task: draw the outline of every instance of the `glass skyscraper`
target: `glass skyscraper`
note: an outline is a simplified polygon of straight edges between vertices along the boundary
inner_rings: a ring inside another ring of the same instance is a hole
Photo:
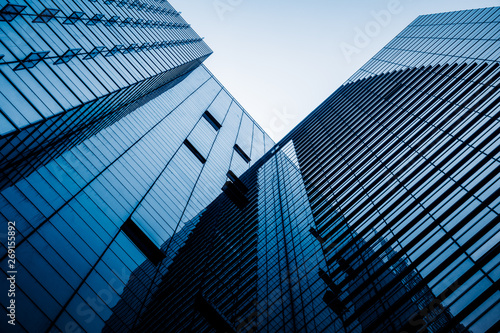
[[[172,7],[165,1],[91,1],[87,0],[55,1],[38,1],[0,1],[0,20],[1,43],[0,56],[0,87],[0,152],[1,188],[11,185],[60,153],[90,137],[132,111],[151,97],[151,93],[166,89],[169,83],[197,67],[212,51]]]
[[[225,186],[225,191],[194,219],[179,237],[185,245],[166,255],[172,259],[134,326],[137,331],[217,332],[498,332],[500,307],[499,276],[499,157],[500,149],[499,98],[500,8],[488,8],[419,17],[245,173]],[[116,327],[119,318],[128,319],[121,304],[113,309],[115,316],[106,324],[110,332]]]
[[[82,1],[36,1],[0,3],[0,28],[2,32],[0,48],[0,102],[1,190],[0,194],[2,289],[1,305],[5,309],[15,300],[15,326],[2,319],[0,327],[1,332],[92,332],[102,330],[112,315],[112,308],[121,302],[134,271],[142,268],[145,261],[157,264],[165,260],[165,253],[179,244],[167,242],[217,196],[230,175],[239,176],[275,144],[201,63],[212,52],[167,1]],[[135,296],[124,299],[130,314],[139,314],[142,299]],[[148,292],[158,280],[145,274],[145,279],[133,281]],[[10,224],[15,227],[15,262],[10,256],[14,249],[8,237]],[[11,296],[6,295],[10,286],[15,286]],[[122,329],[132,330],[126,321]],[[6,279],[14,274],[16,283]]]
[[[0,211],[5,221],[16,221],[16,328],[2,320],[1,330],[60,332],[438,332],[500,332],[500,194],[500,8],[481,9],[420,16],[277,144],[260,129],[203,65],[179,75],[132,103],[118,118],[57,149],[47,146],[48,162],[43,149],[37,154],[40,165],[11,179],[0,194]],[[8,278],[8,242],[3,242],[2,270]],[[117,5],[126,1],[97,1],[92,6]],[[9,314],[9,298],[2,296],[0,300]]]

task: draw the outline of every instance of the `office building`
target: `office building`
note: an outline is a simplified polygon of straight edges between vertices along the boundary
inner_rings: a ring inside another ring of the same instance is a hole
[[[1,1],[0,6],[0,30],[2,38],[0,53],[0,155],[0,189],[13,184],[55,157],[123,117],[150,98],[152,93],[159,94],[173,84],[175,80],[197,67],[212,51],[172,7],[165,1],[91,1],[87,0],[65,1],[38,1]]]
[[[179,79],[176,84],[96,134],[68,150],[1,192],[0,213],[18,227],[16,302],[25,304],[17,319],[26,331],[111,332],[498,332],[500,328],[500,244],[500,193],[500,121],[500,7],[420,16],[278,143],[274,144],[225,91],[203,65]],[[4,254],[1,269],[8,265]],[[9,299],[0,299],[5,308]]]
[[[275,144],[201,63],[212,52],[167,1],[80,1],[60,2],[32,1],[0,4],[1,54],[0,112],[2,159],[0,213],[5,229],[0,231],[2,286],[6,292],[0,299],[3,309],[15,301],[15,326],[2,319],[0,327],[1,332],[95,332],[103,328],[133,271],[146,260],[156,263],[164,258],[161,246],[220,194],[230,169],[232,175],[240,175]],[[15,262],[11,268],[8,254],[7,221],[15,222]],[[13,274],[15,278],[15,295],[8,296],[10,281],[5,279]]]
[[[156,267],[160,277],[133,326],[139,331],[206,332],[498,332],[500,305],[499,275],[500,149],[500,65],[500,8],[481,9],[422,16],[412,23],[244,174],[231,179],[220,196],[198,215],[179,237],[184,245],[168,254],[168,267]],[[115,315],[107,322],[106,331],[111,331],[128,318],[123,311],[124,303],[114,307]]]

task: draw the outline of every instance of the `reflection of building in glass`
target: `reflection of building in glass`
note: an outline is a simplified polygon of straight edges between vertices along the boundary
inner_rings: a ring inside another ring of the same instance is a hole
[[[200,214],[184,225],[181,230],[177,232],[160,247],[166,254],[165,260],[162,265],[157,266],[149,260],[145,261],[130,274],[129,280],[120,296],[120,299],[112,309],[113,313],[110,318],[106,320],[106,325],[103,329],[103,332],[120,332],[137,329],[137,321],[144,312],[149,304],[152,296],[158,290],[161,280],[166,278],[168,271],[167,267],[172,270],[171,264],[173,260],[179,252],[179,250],[185,243],[192,231],[194,226],[198,224],[200,217],[205,211],[204,209]]]
[[[420,16],[275,146],[271,141],[202,65],[134,105],[134,111],[58,155],[1,192],[0,212],[6,220],[15,220],[18,232],[17,301],[24,305],[18,314],[18,331],[75,331],[268,332],[499,332],[500,292],[499,200],[500,176],[500,64],[500,7]],[[3,244],[2,271],[6,266],[6,248]],[[126,10],[135,10],[142,3],[135,1]],[[28,58],[23,66],[31,66],[37,58]],[[4,12],[5,21],[16,13]],[[0,297],[4,308],[9,300]],[[99,7],[112,3],[97,1]]]
[[[406,292],[423,280],[416,270],[410,271],[408,275],[401,280],[397,281],[397,275],[408,267],[408,262],[390,246],[386,249],[382,255],[374,260],[369,259],[375,252],[372,247],[366,248],[359,261],[354,262],[352,266],[346,259],[354,252],[362,248],[365,244],[364,239],[359,239],[346,255],[338,260],[334,266],[339,267],[342,275],[351,280],[345,290],[341,290],[327,272],[321,270],[320,275],[329,288],[323,299],[337,315],[343,319],[348,331],[354,331],[360,327],[363,331],[386,332],[412,331],[425,328],[430,332],[437,332],[451,320],[452,316],[448,309],[440,305],[440,298],[433,294],[432,290],[425,285],[415,297],[405,297]],[[355,232],[349,232],[349,226],[344,223],[345,219],[341,215],[335,222],[337,228],[349,234],[345,240],[351,242],[357,237]],[[345,304],[343,295],[349,295],[363,284],[365,289],[360,297],[354,298],[350,304]],[[372,326],[373,322],[395,304],[400,306],[389,313],[386,320],[378,327]],[[372,273],[380,269],[384,263],[397,257],[396,262],[384,273],[379,276],[373,276]],[[451,328],[448,332],[466,332],[461,324],[455,328]],[[379,238],[374,247],[383,246],[388,242],[383,238]],[[322,245],[326,241],[313,229],[313,234]],[[364,313],[359,310],[368,305],[374,311],[370,313]],[[334,250],[335,245],[331,244],[324,249],[326,254]],[[381,297],[374,298],[369,294],[383,290]],[[355,270],[359,271],[359,275],[353,276]],[[392,286],[385,289],[383,288],[393,282]],[[353,308],[353,312],[348,311],[349,306]],[[353,319],[357,311],[359,311],[357,318]]]
[[[268,331],[277,331],[285,327],[291,331],[334,329],[342,326],[321,300],[321,293],[327,289],[318,276],[317,266],[320,262],[320,247],[308,231],[313,222],[306,194],[296,162],[291,161],[289,155],[293,156],[293,144],[274,154],[269,154],[257,163],[242,178],[234,177],[220,196],[202,213],[196,226],[173,261],[136,327],[141,331],[155,331],[167,326],[171,332],[193,331],[198,332],[214,329],[223,332],[240,332],[255,326]],[[277,210],[285,201],[293,211],[293,215],[288,216]],[[296,254],[292,241],[309,248],[307,252]]]

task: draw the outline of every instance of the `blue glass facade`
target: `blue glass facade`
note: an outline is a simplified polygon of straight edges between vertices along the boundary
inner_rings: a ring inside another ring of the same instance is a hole
[[[160,247],[165,252],[179,245],[166,242],[219,194],[230,169],[238,176],[250,166],[235,152],[234,145],[239,142],[252,161],[258,160],[265,151],[274,144],[204,67],[199,67],[179,83],[136,109],[130,114],[74,147],[1,192],[1,212],[3,221],[16,221],[16,277],[17,331],[99,331],[110,317],[134,271],[140,268],[144,261],[153,262]],[[135,315],[141,309],[136,307],[142,300],[141,295],[127,298],[127,309]],[[145,242],[124,224],[130,219],[151,242]],[[148,291],[155,279],[149,277],[133,281]],[[220,123],[220,128],[216,131],[203,115],[207,112]],[[7,242],[2,241],[2,267],[7,267]],[[8,298],[2,297],[2,306],[7,307]],[[2,320],[2,330],[12,329]],[[196,157],[195,152],[203,157],[203,163]],[[121,322],[122,326],[129,329],[128,322]],[[190,141],[192,151],[185,144]]]
[[[423,66],[439,66],[456,64],[461,65],[465,63],[484,63],[493,64],[497,63],[500,56],[499,44],[498,15],[498,6],[484,9],[459,11],[420,16],[416,19],[390,42],[349,79],[346,83],[352,82],[375,75],[401,70],[416,68]]]
[[[314,232],[324,249],[330,293],[328,298],[347,331],[404,332],[450,332],[454,331],[495,332],[499,330],[498,314],[500,307],[499,274],[500,255],[498,246],[499,224],[498,176],[499,130],[499,27],[500,7],[420,16],[335,92],[281,142],[294,142],[316,225]]]
[[[499,332],[500,301],[500,196],[500,112],[500,7],[420,16],[276,145],[202,64],[180,74],[125,106],[116,118],[72,142],[16,181],[13,177],[0,193],[0,213],[4,221],[16,221],[16,327],[1,320],[1,330],[61,332],[415,332]],[[128,6],[126,11],[156,12],[138,1],[98,1],[84,6]],[[46,55],[37,54],[27,58],[15,72],[30,72]],[[15,22],[24,9],[10,6],[0,13],[5,23]],[[114,26],[113,20],[125,20],[123,15],[103,23],[103,17],[93,16],[80,24]],[[2,241],[2,271],[8,277],[8,243]],[[52,22],[50,11],[31,19]],[[73,52],[57,58],[56,62],[71,61]],[[0,297],[3,307],[8,309],[9,297]],[[129,56],[121,47],[113,55]]]
[[[212,51],[172,7],[165,1],[100,1],[78,0],[72,1],[0,1],[0,87],[0,189],[11,185],[62,152],[90,137],[132,111],[136,103],[152,97],[148,94],[167,89],[167,84],[196,68]]]
[[[136,324],[140,331],[208,332],[498,332],[500,255],[498,243],[499,227],[499,93],[498,37],[500,8],[486,9],[422,16],[414,22],[245,173],[226,184],[224,193],[203,210],[184,233],[184,244],[173,257],[172,263]]]

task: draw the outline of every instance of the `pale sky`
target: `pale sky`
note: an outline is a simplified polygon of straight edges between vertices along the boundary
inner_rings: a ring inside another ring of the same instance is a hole
[[[276,142],[286,134],[394,37],[419,15],[465,9],[500,6],[500,0],[310,0],[306,1],[282,0],[169,0],[176,10],[181,11],[184,18],[215,52],[204,63],[229,91]],[[371,36],[361,44],[355,42],[360,32],[368,30]]]

